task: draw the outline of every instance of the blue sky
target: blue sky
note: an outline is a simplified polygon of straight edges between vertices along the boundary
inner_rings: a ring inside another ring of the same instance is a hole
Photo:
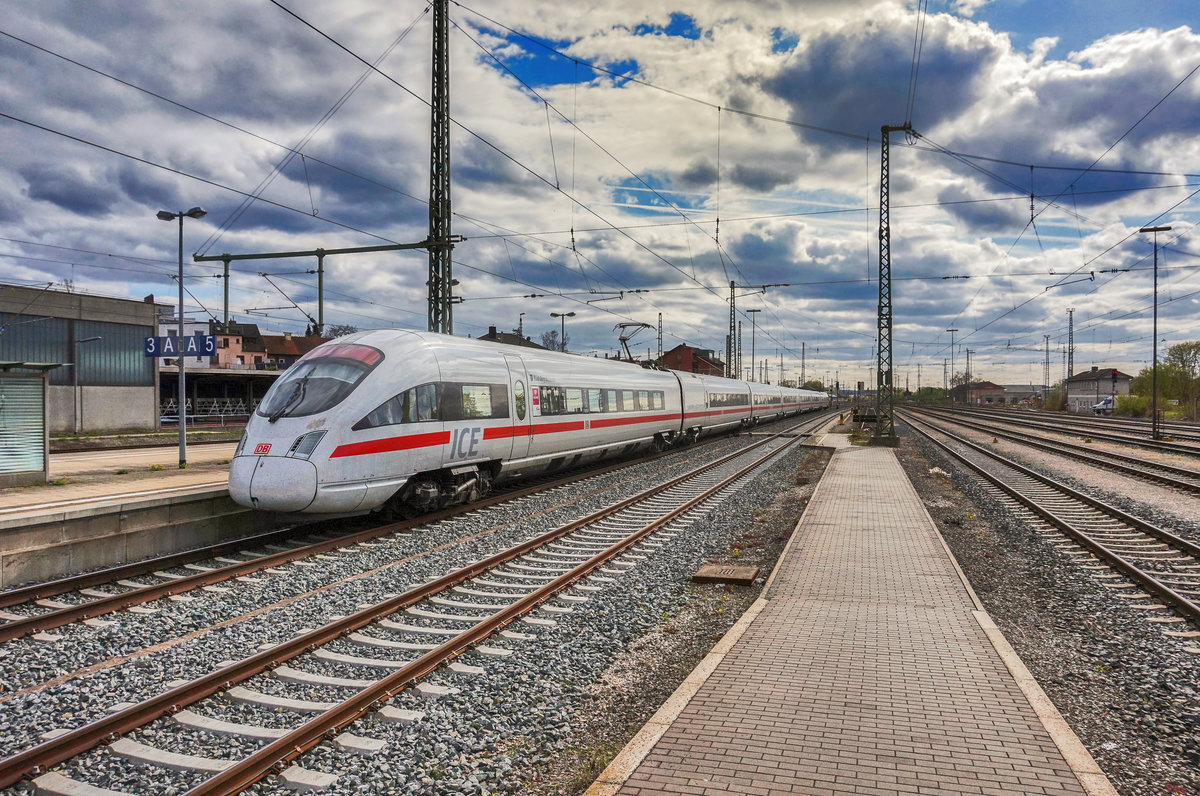
[[[1052,58],[1065,58],[1069,52],[1079,50],[1106,36],[1153,26],[1165,30],[1187,25],[1194,26],[1200,17],[1196,4],[1187,0],[1154,0],[1148,4],[1123,0],[991,0],[973,15],[974,19],[988,23],[995,30],[1009,33],[1015,48],[1027,50],[1036,38],[1055,37],[1059,43],[1049,52]]]
[[[688,4],[618,0],[553,5],[495,1],[451,5],[454,232],[468,238],[455,248],[459,335],[523,326],[535,337],[555,327],[550,311],[577,311],[567,326],[577,352],[616,352],[615,323],[664,319],[664,343],[724,349],[729,280],[748,286],[738,308],[758,307],[758,346],[795,377],[804,343],[809,376],[835,371],[869,381],[875,326],[879,126],[904,121],[916,5],[902,0],[694,0]],[[421,240],[427,232],[429,19],[420,0],[284,3],[326,37],[273,7],[196,6],[186,16],[145,0],[79,5],[47,0],[0,24],[0,111],[16,118],[0,120],[0,282],[65,285],[108,295],[172,297],[175,239],[153,214],[202,204],[210,214],[187,228],[186,249],[206,254],[345,247]],[[1200,78],[1200,34],[1190,29],[1195,3],[931,1],[912,120],[922,139],[892,138],[892,251],[897,372],[938,372],[950,353],[946,327],[959,327],[957,363],[970,346],[978,374],[1002,382],[1041,381],[1041,357],[1012,353],[1052,341],[1055,374],[1066,336],[1066,307],[1076,306],[1076,367],[1113,365],[1134,373],[1149,360],[1149,244],[1135,229],[1152,221],[1177,227],[1163,248],[1160,319],[1165,344],[1199,337],[1200,243],[1194,240],[1200,169]],[[421,253],[327,260],[327,320],[364,327],[425,325],[425,262]],[[246,309],[287,304],[257,272],[312,268],[311,262],[272,269],[246,262],[231,280],[234,316],[277,330],[302,331],[307,319],[295,310],[248,316]],[[221,285],[208,265],[188,263],[189,315],[221,314]],[[316,312],[314,278],[295,274],[276,281],[312,315]],[[272,178],[289,145],[302,153]],[[348,50],[381,66],[372,74]],[[1063,286],[1065,274],[1098,276]],[[754,294],[753,284],[793,284]],[[555,57],[524,34],[567,55]],[[246,194],[262,197],[241,212]]]

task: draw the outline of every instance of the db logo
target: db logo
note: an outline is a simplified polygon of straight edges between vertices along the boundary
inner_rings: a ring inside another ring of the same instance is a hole
[[[254,452],[255,455],[263,455],[268,454],[271,449],[272,445],[269,443],[260,443],[255,446]]]

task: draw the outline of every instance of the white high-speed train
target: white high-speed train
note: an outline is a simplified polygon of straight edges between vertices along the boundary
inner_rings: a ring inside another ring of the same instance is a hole
[[[321,345],[307,354],[273,385],[249,422],[230,466],[229,492],[236,502],[259,509],[289,512],[357,513],[381,508],[394,515],[408,515],[482,497],[494,481],[553,471],[592,459],[626,454],[641,448],[657,448],[830,405],[827,394],[682,372],[648,369],[639,365],[421,332],[384,330],[358,333]]]

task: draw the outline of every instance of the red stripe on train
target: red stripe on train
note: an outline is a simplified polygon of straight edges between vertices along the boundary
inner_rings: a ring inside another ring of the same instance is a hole
[[[445,431],[386,438],[382,439],[339,445],[330,455],[330,459],[335,458],[414,449],[447,444],[450,440],[450,431]]]

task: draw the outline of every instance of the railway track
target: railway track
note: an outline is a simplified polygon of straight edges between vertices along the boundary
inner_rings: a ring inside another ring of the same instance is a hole
[[[349,534],[325,530],[336,523],[324,521],[279,530],[251,537],[0,592],[0,643],[24,636],[36,636],[74,622],[102,623],[104,615],[123,610],[129,610],[163,598],[179,597],[197,589],[219,589],[220,583],[276,569],[285,564],[334,551],[393,534],[402,533],[477,510],[616,471],[629,465],[628,460],[596,468],[590,467],[563,476],[539,479],[499,490],[484,499],[403,521],[369,526]],[[670,455],[659,453],[639,461]],[[363,520],[350,520],[361,525]]]
[[[1040,520],[1048,540],[1074,555],[1082,566],[1136,609],[1157,615],[1154,620],[1172,624],[1188,621],[1200,627],[1200,546],[1004,457],[970,441],[917,419],[911,412],[901,412],[906,421],[942,451],[974,471],[1006,499]],[[1188,638],[1200,636],[1196,631],[1167,631]]]
[[[1086,446],[1048,438],[1044,436],[1014,431],[999,422],[975,420],[914,409],[908,409],[914,414],[929,420],[934,418],[983,432],[998,438],[1003,438],[1017,443],[1091,464],[1103,470],[1114,471],[1189,492],[1200,492],[1200,470],[1149,461],[1138,457],[1112,452],[1096,453]]]
[[[1127,434],[1117,433],[1107,426],[1107,420],[1094,426],[1095,420],[1085,424],[1078,418],[1065,415],[1043,420],[1041,414],[1030,417],[1018,412],[1005,412],[1003,416],[1005,424],[1037,429],[1057,434],[1072,434],[1091,439],[1109,441],[1131,446],[1195,457],[1200,456],[1200,444],[1163,440],[1156,441],[1149,438],[1148,434]],[[928,410],[949,416],[971,416],[996,420],[1001,413],[991,411],[937,407]]]
[[[115,754],[177,768],[187,763],[216,776],[195,787],[195,793],[235,792],[368,713],[401,722],[418,720],[413,714],[377,712],[371,707],[392,697],[457,656],[505,656],[515,651],[478,643],[498,632],[509,634],[500,641],[520,644],[559,613],[565,613],[661,547],[663,526],[689,522],[680,516],[709,500],[753,469],[799,439],[776,435],[637,496],[432,580],[242,659],[192,681],[0,761],[0,784],[9,785],[27,775],[40,777],[36,787],[45,792],[69,792],[78,785],[47,768],[170,713],[169,721],[201,733],[216,733],[238,738],[240,744],[265,743],[240,764],[221,758],[186,758],[124,736],[109,747]],[[229,699],[279,713],[318,713],[318,717],[291,728],[259,727],[218,720],[187,707],[220,691]],[[343,701],[278,698],[278,683],[257,690],[236,684],[273,669],[265,678],[302,683],[303,689],[352,689],[358,693]],[[338,734],[340,745],[374,747],[359,736]],[[744,464],[760,446],[770,451],[752,464]],[[460,666],[460,673],[483,674],[479,667]],[[350,676],[321,674],[343,666]],[[364,671],[386,672],[382,678],[362,677]],[[311,776],[298,768],[283,778]],[[541,616],[528,616],[539,605]],[[520,620],[521,632],[510,629]]]
[[[583,470],[564,477],[536,481],[521,487],[497,491],[485,499],[404,521],[370,526],[356,532],[313,539],[312,527],[327,527],[327,521],[279,530],[257,536],[14,589],[0,593],[0,642],[23,636],[40,634],[76,621],[96,622],[107,613],[134,608],[165,597],[172,597],[277,568],[285,564],[371,541],[378,538],[405,532],[494,505],[610,473],[629,465],[627,461],[600,468]],[[309,541],[295,541],[307,535]]]

